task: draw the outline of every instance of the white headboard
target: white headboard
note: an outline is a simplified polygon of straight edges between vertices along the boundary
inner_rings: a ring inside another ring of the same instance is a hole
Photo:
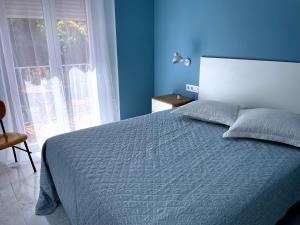
[[[202,56],[200,66],[199,99],[204,99],[215,100],[238,104],[243,107],[264,107],[277,108],[300,113],[300,63],[266,61],[250,60],[236,59],[214,58],[203,57]]]

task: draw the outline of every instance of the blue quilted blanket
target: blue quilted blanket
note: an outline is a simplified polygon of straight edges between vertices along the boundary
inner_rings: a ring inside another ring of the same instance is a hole
[[[272,225],[283,216],[289,207],[300,200],[300,150],[284,145],[267,142],[242,139],[223,139],[222,135],[228,127],[197,121],[166,111],[58,136],[48,139],[43,148],[43,159],[41,171],[40,194],[35,213],[42,215],[52,213],[59,203],[63,205],[73,225]]]

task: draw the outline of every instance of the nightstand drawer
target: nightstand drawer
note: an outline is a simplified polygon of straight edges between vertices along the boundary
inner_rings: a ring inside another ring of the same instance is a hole
[[[155,99],[152,99],[152,112],[157,112],[169,109],[171,109],[174,107],[170,104],[159,101]]]

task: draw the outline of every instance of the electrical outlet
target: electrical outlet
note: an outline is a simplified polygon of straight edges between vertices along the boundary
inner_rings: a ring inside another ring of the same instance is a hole
[[[199,90],[198,86],[189,84],[186,84],[186,91],[197,93],[198,93]]]

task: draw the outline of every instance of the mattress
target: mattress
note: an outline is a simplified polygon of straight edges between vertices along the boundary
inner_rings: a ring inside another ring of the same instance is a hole
[[[36,208],[36,214],[43,215],[52,213],[58,204],[62,204],[73,225],[237,225],[272,225],[285,215],[288,208],[300,200],[300,151],[296,148],[285,145],[262,141],[243,139],[223,139],[222,135],[229,127],[198,121],[165,111],[58,136],[47,140],[43,148],[39,198]]]

